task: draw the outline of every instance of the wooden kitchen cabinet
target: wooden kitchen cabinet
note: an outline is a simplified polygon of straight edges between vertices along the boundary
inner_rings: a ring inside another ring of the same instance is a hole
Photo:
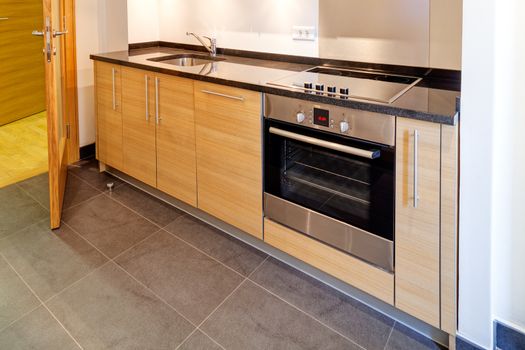
[[[441,144],[441,125],[433,123],[401,118],[397,118],[396,199],[395,262],[395,306],[400,309],[438,328],[440,327],[440,194]]]
[[[146,71],[124,67],[122,69],[122,110],[123,132],[123,154],[124,172],[133,177],[153,187],[156,187],[156,119],[155,98],[154,75]]]
[[[123,136],[122,113],[122,106],[121,101],[122,95],[121,70],[120,66],[97,61],[95,64],[95,81],[97,128],[97,159],[101,162],[111,166],[119,170],[123,170]]]
[[[262,166],[262,131],[261,94],[236,88],[195,81],[195,102],[198,190],[198,207],[202,210],[262,240],[263,216],[262,205],[263,201]]]
[[[197,177],[196,154],[193,80],[165,75],[155,75],[156,83],[158,87],[159,105],[159,122],[157,126],[157,188],[162,191],[182,201],[195,207],[197,206]]]

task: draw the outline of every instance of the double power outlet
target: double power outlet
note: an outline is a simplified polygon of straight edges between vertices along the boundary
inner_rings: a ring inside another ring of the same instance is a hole
[[[315,41],[316,39],[316,28],[313,26],[293,26],[292,31],[292,38],[293,40],[304,41]]]

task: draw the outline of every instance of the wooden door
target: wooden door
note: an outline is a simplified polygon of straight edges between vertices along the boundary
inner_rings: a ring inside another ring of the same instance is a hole
[[[67,33],[63,31],[64,21],[64,0],[43,0],[44,30],[40,33],[34,33],[43,37],[45,72],[47,122],[48,130],[49,174],[50,212],[50,220],[51,228],[58,228],[60,224],[65,185],[67,178],[68,152],[68,140],[66,108],[66,92],[64,80],[66,76],[66,48],[64,44]]]
[[[198,193],[198,207],[216,217],[262,240],[263,213],[262,208],[262,128],[261,97],[260,93],[195,81],[195,97]]]
[[[156,180],[157,176],[156,171],[156,124],[158,121],[158,116],[156,99],[158,95],[155,84],[155,79],[153,74],[149,72],[130,68],[122,67],[122,109],[123,131],[123,160],[124,172],[137,179],[151,186],[156,187]]]
[[[155,79],[159,90],[159,123],[157,127],[157,188],[195,207],[197,206],[197,188],[195,130],[193,80],[164,75],[157,75]]]
[[[440,182],[441,126],[438,124],[402,118],[397,118],[396,201],[395,264],[395,306],[400,309],[438,328],[440,327]]]
[[[119,170],[123,170],[123,139],[122,111],[121,96],[122,96],[121,73],[121,66],[96,61],[95,64],[95,79],[96,103],[97,125],[97,159],[101,162]]]
[[[42,39],[30,35],[32,30],[43,27],[42,12],[42,0],[0,0],[0,7],[0,125],[5,124],[41,112],[45,110],[45,90],[44,63],[42,59]]]

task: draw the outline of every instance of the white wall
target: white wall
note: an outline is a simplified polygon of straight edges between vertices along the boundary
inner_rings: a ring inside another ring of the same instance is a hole
[[[150,24],[158,22],[152,18],[155,11],[155,0],[148,1],[128,0],[129,10],[130,33],[129,38],[131,43],[159,40],[192,44],[199,44],[196,40],[185,35],[188,30],[203,35],[216,36],[220,47],[267,52],[311,56],[318,56],[318,41],[292,41],[292,29],[293,25],[318,27],[318,0],[166,0],[158,0],[158,12],[160,16],[157,38],[155,38],[155,30]]]
[[[525,76],[525,27],[522,22],[525,11],[525,2],[521,0],[498,0],[496,11],[495,101],[493,133],[494,140],[493,155],[494,165],[492,174],[493,178],[492,211],[492,263],[493,317],[525,333],[525,205],[523,201],[525,193],[525,104],[525,90],[523,83]]]
[[[94,82],[93,62],[89,58],[89,54],[113,51],[126,50],[128,45],[126,0],[76,0],[76,20],[78,92],[79,124],[79,138],[80,146],[84,146],[95,142]]]
[[[459,335],[487,348],[492,348],[492,321],[498,320],[525,331],[525,235],[525,206],[523,202],[525,191],[525,138],[522,134],[525,130],[525,89],[521,86],[525,76],[525,44],[523,40],[525,29],[520,22],[525,6],[522,0],[464,0],[463,86],[462,92],[461,143],[461,183],[460,232]]]
[[[160,32],[160,15],[159,8],[160,0],[127,0],[127,15],[129,19],[128,23],[128,34],[130,43],[137,43],[154,41],[158,41],[160,38],[159,30]]]

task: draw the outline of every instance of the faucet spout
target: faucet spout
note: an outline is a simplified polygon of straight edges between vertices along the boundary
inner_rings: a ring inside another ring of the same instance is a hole
[[[186,35],[195,37],[201,44],[210,54],[213,57],[217,56],[216,55],[217,50],[216,43],[216,39],[205,36],[202,37],[192,32],[186,32]],[[209,40],[210,44],[208,45],[204,42],[203,38]]]

